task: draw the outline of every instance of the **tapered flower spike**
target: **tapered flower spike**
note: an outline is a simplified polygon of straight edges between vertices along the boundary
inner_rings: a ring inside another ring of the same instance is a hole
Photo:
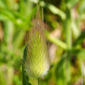
[[[40,18],[39,11],[38,11],[36,16],[37,16],[33,21],[33,27],[30,32],[29,34],[29,38],[27,48],[26,47],[27,50],[25,62],[24,64],[25,70],[28,76],[35,78],[38,78],[44,76],[47,72],[49,68],[49,61],[47,47],[45,38],[44,34],[43,30],[44,32],[44,25],[41,20]]]

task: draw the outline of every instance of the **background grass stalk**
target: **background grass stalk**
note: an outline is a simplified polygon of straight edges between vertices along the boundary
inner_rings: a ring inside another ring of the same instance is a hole
[[[70,85],[71,76],[70,71],[70,61],[71,55],[71,51],[70,51],[72,47],[72,35],[71,22],[71,14],[70,16],[71,12],[70,14],[70,9],[67,9],[66,11],[67,15],[66,22],[65,21],[66,27],[66,39],[67,47],[67,51],[66,64],[66,74],[67,72],[66,79],[66,85]]]
[[[48,40],[58,46],[64,49],[65,51],[67,49],[67,45],[63,42],[62,41],[51,36],[50,35],[46,30],[45,34]]]

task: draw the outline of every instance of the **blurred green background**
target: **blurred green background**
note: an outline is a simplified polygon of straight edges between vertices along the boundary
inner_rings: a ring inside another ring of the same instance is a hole
[[[85,0],[40,0],[39,2],[40,10],[41,8],[40,12],[42,19],[47,29],[46,36],[48,48],[49,56],[51,61],[51,65],[49,71],[47,75],[39,80],[40,85],[85,85]],[[0,85],[22,85],[22,62],[23,52],[25,47],[27,43],[28,36],[27,36],[30,31],[30,30],[32,27],[32,19],[34,19],[36,12],[38,0],[0,0]]]

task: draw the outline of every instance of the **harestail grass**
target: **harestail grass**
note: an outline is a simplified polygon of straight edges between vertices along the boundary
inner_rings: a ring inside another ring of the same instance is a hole
[[[29,37],[28,42],[26,48],[26,49],[24,52],[23,67],[22,69],[24,70],[22,71],[27,73],[25,74],[23,73],[23,77],[24,77],[23,80],[23,85],[29,85],[24,82],[28,82],[26,81],[24,81],[24,79],[28,80],[26,78],[25,76],[24,75],[28,76],[29,77],[29,81],[32,85],[36,85],[39,83],[37,82],[38,78],[39,78],[45,75],[47,72],[49,68],[49,61],[47,48],[46,41],[44,34],[44,24],[40,18],[39,9],[38,10],[36,16],[36,17],[33,21],[33,26],[29,33]]]

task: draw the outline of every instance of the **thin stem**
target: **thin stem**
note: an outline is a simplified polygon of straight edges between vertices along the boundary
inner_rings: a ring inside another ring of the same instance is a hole
[[[44,21],[44,9],[42,7],[42,21]]]
[[[67,55],[68,53],[66,60],[66,74],[67,72],[66,79],[66,85],[70,85],[71,74],[70,73],[70,61],[71,51],[68,51],[71,50],[72,46],[72,35],[71,22],[71,17],[70,13],[71,15],[70,10],[69,8],[66,12],[67,14],[67,16],[65,24],[66,26],[65,25],[66,31],[66,37],[67,49],[68,47],[67,51]]]
[[[71,22],[71,17],[70,13],[71,15],[70,11],[71,13],[70,8],[67,13],[69,13],[67,15],[66,28],[66,41],[68,50],[71,50],[72,48],[72,35]]]

